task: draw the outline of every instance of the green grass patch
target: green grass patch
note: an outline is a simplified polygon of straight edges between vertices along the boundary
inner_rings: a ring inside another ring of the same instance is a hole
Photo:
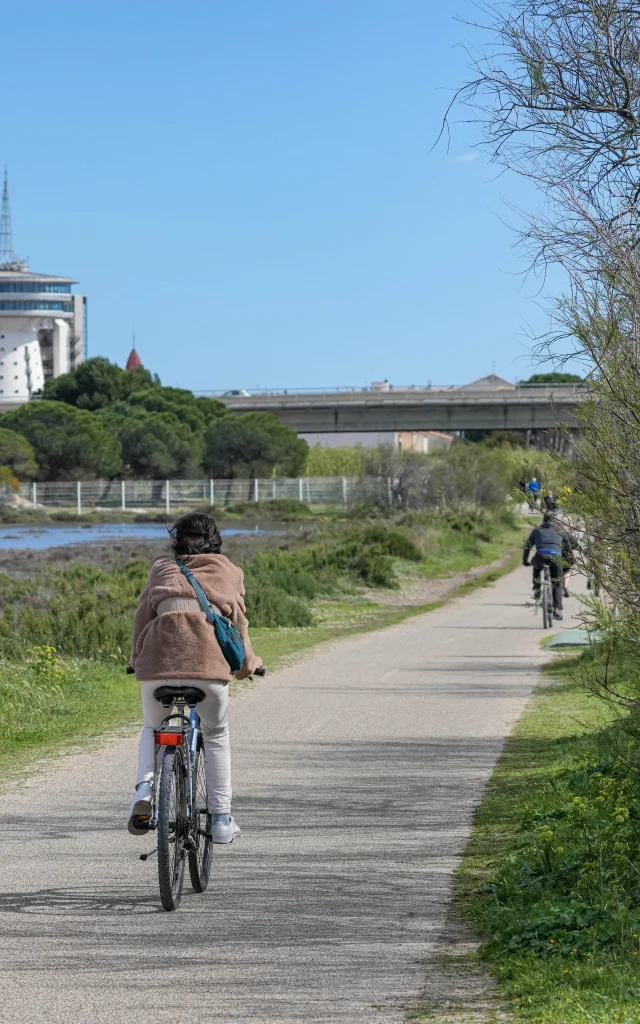
[[[589,688],[596,668],[592,651],[553,665],[554,683],[536,691],[506,745],[477,816],[474,831],[456,879],[456,902],[464,915],[471,918],[484,938],[480,956],[490,965],[498,981],[498,993],[512,1019],[533,1024],[607,1024],[614,1021],[640,1023],[640,805],[637,740],[633,724],[592,694]],[[615,664],[609,681],[623,689],[629,666]]]
[[[424,556],[420,568],[426,577],[437,578],[458,572],[463,572],[497,560],[503,556],[506,550],[523,544],[523,524],[508,516],[503,518],[449,516],[427,528],[424,544]]]
[[[124,665],[84,659],[59,658],[52,647],[38,645],[25,649],[20,662],[3,658],[0,665],[0,702],[3,737],[0,766],[7,776],[37,758],[85,745],[92,738],[119,727],[130,725],[140,720],[140,704],[139,685],[132,676],[126,675]]]

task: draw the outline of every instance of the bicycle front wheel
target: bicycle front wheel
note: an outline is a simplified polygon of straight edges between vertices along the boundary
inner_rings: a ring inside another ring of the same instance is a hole
[[[189,852],[189,869],[192,886],[195,892],[201,893],[205,891],[209,883],[212,861],[211,816],[208,812],[205,761],[202,739],[200,735],[194,763],[194,799],[192,821],[192,846]]]
[[[183,886],[185,863],[185,846],[187,838],[188,826],[186,802],[184,757],[182,747],[166,748],[162,763],[158,799],[158,865],[160,894],[163,908],[170,911],[178,908]]]

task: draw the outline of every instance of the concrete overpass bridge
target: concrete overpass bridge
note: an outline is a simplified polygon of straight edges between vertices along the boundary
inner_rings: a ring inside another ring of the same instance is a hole
[[[545,431],[557,428],[559,423],[570,428],[577,428],[576,407],[588,394],[583,385],[528,385],[492,388],[455,387],[393,388],[386,390],[336,389],[332,391],[272,391],[234,396],[215,394],[230,410],[238,413],[252,411],[270,412],[298,433],[368,432],[434,430],[444,431],[487,430]]]

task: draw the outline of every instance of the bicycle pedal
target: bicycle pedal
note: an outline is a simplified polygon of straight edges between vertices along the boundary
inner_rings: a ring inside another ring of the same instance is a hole
[[[142,854],[139,855],[141,861],[145,861],[150,857],[157,853],[157,847],[156,847],[148,853]]]

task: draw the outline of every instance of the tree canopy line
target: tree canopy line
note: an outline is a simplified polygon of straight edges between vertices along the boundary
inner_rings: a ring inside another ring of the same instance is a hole
[[[380,475],[374,463],[383,457],[364,449],[309,449],[307,443],[270,413],[229,413],[222,402],[163,384],[144,367],[126,371],[102,357],[91,358],[65,375],[46,381],[41,397],[0,416],[0,486],[15,480],[54,480],[134,478],[145,479],[250,478],[271,476],[294,477],[306,472],[312,475],[358,475],[369,472]],[[552,373],[531,378],[531,383],[559,383],[580,378],[570,374]],[[489,443],[506,441],[517,444],[519,438],[494,431]],[[486,430],[469,440],[485,440]]]
[[[0,465],[20,480],[58,480],[125,477],[160,479],[190,479],[205,475],[217,478],[280,476],[297,476],[303,471],[308,453],[307,443],[270,413],[250,412],[240,415],[229,413],[223,403],[185,390],[163,386],[157,376],[142,367],[127,372],[101,356],[88,360],[69,373],[46,382],[41,397],[0,416]]]

